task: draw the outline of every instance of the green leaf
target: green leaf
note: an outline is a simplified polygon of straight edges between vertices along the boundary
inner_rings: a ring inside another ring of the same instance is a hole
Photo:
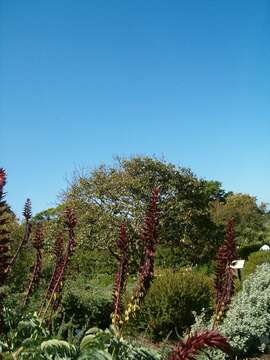
[[[70,344],[67,342],[62,340],[52,339],[53,340],[49,340],[42,342],[41,347],[41,351],[47,356],[51,359],[75,359],[77,356],[77,350],[75,346]]]
[[[112,354],[111,356],[108,352],[101,350],[95,350],[91,351],[88,351],[82,354],[78,359],[79,360],[90,360],[88,359],[95,360],[111,360],[113,359]]]

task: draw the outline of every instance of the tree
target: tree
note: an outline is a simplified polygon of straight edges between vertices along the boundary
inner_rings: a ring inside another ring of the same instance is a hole
[[[209,204],[212,199],[217,197],[220,190],[219,182],[215,184],[213,192],[207,181],[198,179],[189,169],[178,167],[167,162],[147,157],[135,157],[130,159],[117,158],[115,166],[109,167],[102,165],[88,174],[76,174],[69,188],[63,195],[63,201],[76,209],[79,224],[78,239],[82,246],[90,249],[97,248],[104,249],[113,248],[117,239],[119,224],[124,221],[128,224],[134,250],[139,250],[138,231],[142,221],[142,216],[152,190],[155,186],[160,188],[160,210],[159,243],[168,245],[172,248],[181,247],[183,252],[191,262],[197,263],[211,257],[217,246],[217,228],[210,218]]]
[[[235,224],[235,230],[236,240],[238,244],[248,244],[264,240],[266,228],[265,229],[266,204],[262,203],[258,206],[256,197],[247,194],[235,193],[227,196],[225,202],[223,202],[216,200],[212,202],[211,211],[212,219],[216,225],[223,227],[224,229],[229,219],[234,218]]]

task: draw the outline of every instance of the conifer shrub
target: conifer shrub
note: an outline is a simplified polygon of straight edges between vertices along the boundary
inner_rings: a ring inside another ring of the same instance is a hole
[[[175,272],[171,270],[163,270],[158,274],[148,292],[141,308],[140,314],[135,325],[138,330],[142,331],[148,329],[150,336],[155,340],[160,340],[169,337],[174,339],[183,334],[187,329],[193,323],[194,319],[192,311],[200,312],[203,308],[209,313],[212,307],[213,289],[213,282],[208,276],[189,270],[183,270]]]

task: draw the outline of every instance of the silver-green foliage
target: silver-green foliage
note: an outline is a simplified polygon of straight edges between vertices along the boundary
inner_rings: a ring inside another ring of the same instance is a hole
[[[270,344],[270,264],[266,263],[257,267],[257,270],[244,281],[242,289],[233,299],[230,307],[223,322],[219,328],[220,332],[227,337],[234,352],[240,358],[260,352],[263,352]],[[193,330],[204,327],[210,328],[212,323],[205,320],[203,316],[196,317],[196,322],[193,327]],[[225,355],[219,352],[211,352],[211,356],[216,360],[221,360],[225,359]],[[207,357],[200,357],[200,359],[207,359]]]
[[[270,332],[270,264],[263,264],[257,267],[257,270],[244,281],[242,291],[237,294],[233,301],[221,328],[222,333],[229,337],[230,343],[237,354],[242,355],[253,353],[263,350],[266,346],[270,344],[270,340],[269,336]]]

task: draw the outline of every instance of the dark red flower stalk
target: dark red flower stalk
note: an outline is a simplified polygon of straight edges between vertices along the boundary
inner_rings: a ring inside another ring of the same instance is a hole
[[[215,300],[215,309],[214,326],[220,321],[223,316],[225,311],[231,300],[232,296],[234,292],[234,283],[236,276],[235,270],[231,268],[232,263],[236,258],[236,245],[233,232],[234,220],[230,219],[227,225],[226,237],[224,242],[218,250],[216,258],[215,288],[216,293]]]
[[[43,227],[41,223],[39,223],[35,231],[33,242],[33,246],[36,250],[36,257],[34,266],[31,278],[28,287],[24,301],[24,305],[26,305],[30,295],[32,294],[37,287],[40,279],[42,268],[42,255],[41,251],[43,246],[44,238],[44,232]]]
[[[70,259],[75,249],[76,244],[75,237],[76,218],[75,215],[74,210],[70,208],[67,208],[64,213],[64,224],[68,231],[69,237],[66,250],[63,259],[60,263],[55,276],[55,283],[50,295],[47,306],[43,313],[44,317],[50,307],[54,310],[56,310],[59,304],[59,300],[61,291],[63,287],[64,281],[64,276]]]
[[[8,272],[10,259],[10,251],[9,232],[7,227],[8,223],[8,218],[7,205],[5,199],[4,187],[6,184],[6,173],[4,169],[0,167],[0,287],[3,286],[6,280]],[[4,298],[4,294],[2,292],[0,295],[0,333],[4,332],[4,321],[2,315],[2,302]]]
[[[186,340],[180,340],[177,346],[173,352],[169,356],[168,360],[195,360],[197,355],[203,350],[208,347],[216,348],[219,349],[230,356],[231,354],[231,349],[229,344],[226,338],[219,334],[219,332],[215,329],[213,330],[203,330],[193,333],[195,334],[190,334]]]
[[[139,283],[134,295],[137,297],[143,298],[149,288],[154,276],[154,266],[155,248],[157,241],[158,212],[158,201],[160,192],[158,188],[154,188],[152,192],[150,203],[145,215],[144,223],[141,234],[141,239],[144,245],[144,260],[140,270],[139,277]]]
[[[8,222],[8,218],[7,205],[4,199],[5,195],[4,191],[4,187],[6,184],[6,173],[4,169],[0,167],[0,286],[2,286],[6,279],[9,267],[10,257],[10,251],[9,232],[7,226]]]
[[[154,188],[151,195],[150,203],[146,212],[144,220],[144,224],[141,233],[141,239],[143,243],[144,249],[144,257],[142,265],[139,271],[138,278],[138,283],[134,290],[132,298],[125,311],[125,316],[123,320],[125,322],[129,321],[129,316],[132,315],[134,316],[135,312],[139,309],[140,305],[144,298],[150,286],[154,276],[154,266],[155,248],[157,241],[158,211],[158,201],[160,192],[158,188]]]
[[[121,325],[121,315],[123,307],[122,298],[125,291],[128,274],[128,266],[129,258],[128,245],[129,243],[126,226],[123,224],[120,226],[119,237],[117,244],[118,251],[119,255],[119,259],[118,268],[115,278],[113,289],[113,304],[112,323],[117,326]]]
[[[60,273],[64,258],[64,237],[62,233],[60,233],[57,237],[55,241],[53,249],[53,253],[55,257],[55,263],[54,270],[49,283],[46,293],[44,297],[44,301],[40,310],[40,314],[42,312],[44,305],[45,307],[46,302],[50,297],[54,288]]]
[[[25,227],[23,239],[21,241],[17,249],[10,262],[9,268],[11,268],[14,264],[23,246],[27,244],[31,233],[31,228],[32,226],[30,221],[32,216],[31,203],[30,199],[28,198],[25,203],[23,213],[24,219],[25,217]]]

